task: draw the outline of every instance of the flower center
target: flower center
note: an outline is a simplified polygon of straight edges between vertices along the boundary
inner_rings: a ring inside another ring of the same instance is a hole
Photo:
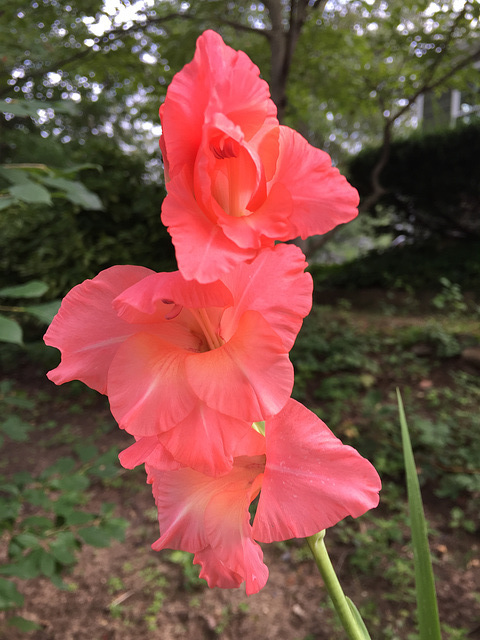
[[[189,309],[196,320],[205,338],[210,350],[213,350],[222,346],[225,342],[216,330],[206,309],[201,308],[197,309]]]
[[[246,208],[256,188],[256,168],[246,148],[233,138],[224,135],[216,138],[211,142],[210,147],[212,154],[216,161],[212,177],[212,194],[225,213],[233,217],[242,217],[252,213]]]
[[[215,324],[212,320],[207,309],[201,308],[187,308],[171,300],[165,299],[161,299],[164,304],[171,306],[171,310],[164,316],[165,320],[174,320],[183,312],[182,316],[179,324],[187,327],[192,334],[196,336],[199,341],[197,347],[192,350],[196,351],[202,351],[213,350],[222,346],[225,342],[221,337],[215,328]]]
[[[211,148],[212,152],[216,159],[220,160],[230,158],[236,158],[239,154],[239,150],[240,146],[238,142],[231,138],[226,138],[224,137],[219,139],[214,143],[212,141]]]

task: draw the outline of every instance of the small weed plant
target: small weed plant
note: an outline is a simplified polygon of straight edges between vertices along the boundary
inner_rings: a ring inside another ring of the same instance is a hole
[[[20,582],[41,576],[45,577],[61,590],[69,588],[63,579],[64,574],[76,564],[79,550],[85,545],[107,547],[114,539],[123,540],[126,522],[114,516],[115,504],[104,503],[94,512],[88,508],[89,487],[93,483],[106,481],[115,478],[119,472],[114,449],[101,453],[96,446],[88,442],[77,442],[70,455],[61,457],[53,464],[35,473],[20,469],[11,475],[0,475],[0,528],[6,548],[6,554],[0,565],[0,610],[12,613],[9,623],[24,631],[35,630],[39,625],[25,617],[13,614],[25,604]],[[0,422],[0,445],[3,451],[3,468],[17,443],[25,442],[35,434],[38,444],[38,434],[51,433],[52,425],[36,425],[37,407],[35,400],[18,391],[10,381],[0,381],[0,405],[3,418]],[[31,456],[39,456],[37,450]]]

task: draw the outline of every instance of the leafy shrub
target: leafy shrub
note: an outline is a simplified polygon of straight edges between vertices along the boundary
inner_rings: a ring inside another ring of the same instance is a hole
[[[0,302],[7,302],[10,304],[0,304],[0,310],[8,314],[0,313],[0,342],[7,342],[23,346],[23,329],[18,320],[25,318],[34,320],[43,327],[51,322],[59,307],[61,301],[52,301],[47,303],[25,304],[25,300],[41,298],[48,290],[48,286],[44,283],[40,281],[31,281],[21,285],[0,289]],[[16,302],[13,306],[12,299]]]
[[[165,194],[164,185],[148,180],[145,167],[147,158],[137,154],[124,152],[115,144],[106,138],[89,141],[88,145],[77,152],[79,160],[86,157],[101,168],[88,168],[82,172],[83,183],[102,200],[104,210],[87,210],[69,201],[55,199],[52,206],[23,206],[18,204],[3,211],[0,221],[0,257],[1,285],[19,284],[32,279],[41,279],[49,285],[49,295],[54,298],[63,295],[72,287],[87,278],[94,277],[99,271],[115,264],[141,264],[156,270],[174,269],[174,251],[168,234],[160,219],[161,204]]]

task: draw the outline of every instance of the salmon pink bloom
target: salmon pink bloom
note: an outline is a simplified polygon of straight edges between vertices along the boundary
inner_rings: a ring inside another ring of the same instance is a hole
[[[136,437],[137,443],[124,457],[125,466],[133,466],[140,457],[156,456],[165,447],[164,463],[169,469],[182,464],[211,475],[224,473],[232,467],[235,448],[255,421],[262,421],[280,411],[288,400],[293,386],[293,369],[288,355],[301,325],[311,306],[312,280],[304,271],[306,264],[302,252],[290,244],[263,250],[252,263],[239,265],[235,271],[220,280],[205,284],[186,280],[180,272],[157,273],[141,267],[117,266],[103,271],[95,278],[75,287],[66,297],[45,336],[46,344],[58,348],[62,354],[61,364],[47,375],[57,385],[76,378],[109,397],[111,410],[120,426]]]
[[[219,477],[210,477],[189,468],[161,471],[147,464],[147,473],[157,505],[161,537],[152,545],[155,550],[167,548],[181,549],[195,554],[194,562],[203,566],[200,576],[205,578],[210,586],[236,587],[245,581],[247,594],[256,593],[266,584],[268,574],[258,542],[270,542],[309,536],[335,524],[348,515],[358,517],[378,504],[380,480],[373,466],[354,449],[341,443],[321,420],[302,405],[291,399],[279,414],[265,421],[265,438],[252,430],[255,436],[246,447],[238,449],[231,472]],[[249,505],[261,492],[253,524],[250,524]]]
[[[299,133],[278,123],[275,106],[269,95],[268,85],[259,78],[259,71],[245,53],[228,48],[217,33],[207,30],[198,40],[194,59],[173,78],[160,111],[162,134],[160,142],[164,160],[168,194],[162,206],[162,219],[172,237],[180,270],[185,278],[206,282],[214,281],[243,261],[252,260],[263,247],[272,247],[274,242],[325,233],[340,223],[348,222],[357,215],[358,193],[331,164],[331,159],[326,153],[309,145]]]

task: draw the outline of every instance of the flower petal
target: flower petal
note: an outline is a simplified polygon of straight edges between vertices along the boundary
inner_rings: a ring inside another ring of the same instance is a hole
[[[268,576],[268,570],[263,561],[263,554],[261,548],[253,541],[250,523],[249,505],[258,489],[261,478],[259,471],[263,470],[263,464],[257,462],[254,457],[236,458],[235,467],[231,475],[235,478],[235,482],[228,486],[228,490],[218,491],[208,503],[205,513],[205,525],[209,542],[218,560],[236,574],[240,575],[245,579],[247,596],[257,592],[266,584]],[[251,489],[249,485],[253,482]]]
[[[73,288],[63,300],[61,307],[44,336],[44,340],[47,345],[58,348],[62,354],[62,360],[59,366],[46,375],[57,385],[77,378],[100,393],[106,393],[107,375],[110,364],[120,344],[137,331],[138,327],[127,323],[118,317],[112,306],[112,302],[123,290],[153,273],[150,269],[134,266],[115,266],[103,271],[91,280],[87,280]]]
[[[156,436],[149,436],[147,437],[142,437],[129,447],[121,452],[120,451],[119,458],[120,462],[124,468],[132,469],[141,464],[146,463],[162,471],[178,469],[181,465],[177,462],[159,441]]]
[[[193,563],[201,565],[201,570],[198,576],[206,580],[210,588],[216,587],[225,588],[238,588],[244,580],[243,576],[236,573],[228,568],[220,561],[211,547],[207,547],[201,551],[196,553],[194,557]]]
[[[291,232],[277,239],[286,240],[299,236],[304,239],[312,235],[323,234],[341,223],[345,223],[356,217],[359,198],[356,189],[350,185],[337,169],[331,166],[331,160],[327,153],[310,145],[299,133],[287,127],[281,126],[280,149],[274,181],[282,183],[289,189],[293,203],[293,210],[290,219],[292,226]]]
[[[125,290],[114,300],[113,305],[119,316],[130,322],[153,321],[152,316],[158,315],[161,320],[165,318],[165,313],[171,310],[166,301],[190,308],[223,307],[231,306],[233,302],[232,295],[225,285],[220,281],[208,283],[202,285],[195,281],[186,280],[179,271],[171,272],[154,273],[146,278]],[[138,311],[142,314],[139,320]]]
[[[164,146],[167,150],[170,176],[173,178],[184,165],[193,166],[202,135],[202,128],[205,118],[209,118],[211,113],[220,112],[241,127],[248,139],[254,136],[262,126],[272,126],[276,121],[276,108],[269,96],[269,89],[267,83],[259,78],[259,70],[243,52],[238,52],[227,46],[216,32],[208,30],[198,38],[194,59],[175,75],[168,89],[166,99],[161,112],[164,142]]]
[[[185,363],[187,379],[192,389],[208,406],[221,412],[251,422],[265,419],[281,410],[290,395],[293,385],[293,369],[286,350],[277,334],[272,330],[261,314],[255,311],[246,311],[241,318],[235,333],[223,346],[214,350],[187,356]]]
[[[245,216],[253,210],[250,206],[256,201],[263,202],[267,194],[265,175],[261,160],[256,151],[246,140],[242,130],[231,122],[224,114],[215,113],[208,125],[204,126],[202,143],[197,155],[194,173],[194,186],[195,196],[203,209],[211,218],[216,217],[221,225],[231,217]]]
[[[144,333],[139,333],[122,344],[112,362],[108,376],[108,393],[111,410],[120,427],[137,437],[156,435],[173,427],[191,412],[197,400],[186,382],[184,363],[187,352],[155,336]]]
[[[240,443],[252,429],[250,423],[222,414],[199,401],[191,412],[171,430],[159,435],[159,440],[177,461],[202,473],[212,476],[222,475],[230,471],[233,465],[233,456],[237,451]]]
[[[265,249],[249,264],[242,264],[231,274],[224,275],[222,279],[232,293],[235,300],[234,306],[224,312],[221,324],[221,331],[228,335],[233,333],[241,316],[248,309],[258,311],[282,340],[286,350],[290,350],[302,325],[303,319],[311,310],[312,300],[313,282],[310,274],[303,272],[307,266],[305,257],[299,248],[293,245],[278,244],[274,249]]]
[[[158,510],[158,518],[161,536],[151,547],[157,551],[166,548],[179,549],[193,553],[200,551],[208,546],[208,539],[206,535],[204,513],[210,499],[217,489],[218,481],[188,468],[180,469],[176,471],[161,471],[147,465],[148,482],[152,484],[152,490]]]
[[[253,537],[262,543],[309,536],[335,524],[348,515],[358,517],[378,504],[378,492],[381,486],[379,477],[373,466],[354,449],[341,443],[320,419],[298,402],[290,399],[283,411],[266,422],[266,464],[261,493],[253,526]]]
[[[237,458],[232,472],[217,478],[211,478],[187,468],[169,472],[161,472],[149,467],[148,474],[157,506],[161,536],[151,547],[156,550],[167,548],[177,548],[198,554],[196,560],[203,565],[202,577],[206,578],[211,586],[239,586],[238,576],[245,580],[247,594],[255,593],[265,585],[268,575],[268,571],[262,560],[263,556],[261,548],[252,540],[248,506],[258,492],[265,461],[264,456]]]
[[[250,216],[245,216],[242,220],[245,225],[248,226],[251,234],[257,234],[263,246],[273,246],[273,242],[279,238],[282,238],[289,234],[292,225],[290,219],[293,209],[292,197],[287,187],[279,182],[273,184],[268,195],[257,209]]]
[[[220,226],[210,220],[201,209],[194,197],[191,186],[188,181],[187,171],[185,169],[169,182],[169,192],[162,205],[162,221],[167,226],[176,250],[176,256],[180,271],[187,280],[194,279],[202,283],[218,280],[222,274],[231,270],[238,264],[246,260],[252,259],[258,251],[252,248],[242,249],[225,236]]]

